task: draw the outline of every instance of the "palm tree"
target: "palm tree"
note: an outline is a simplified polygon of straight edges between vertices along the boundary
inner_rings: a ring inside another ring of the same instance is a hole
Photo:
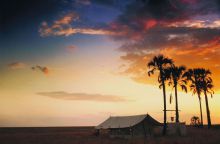
[[[200,70],[197,68],[193,69],[190,69],[186,72],[183,74],[184,79],[185,78],[187,78],[185,79],[191,82],[190,87],[191,92],[192,90],[193,95],[196,94],[197,94],[199,100],[200,110],[201,127],[203,127],[203,115],[202,110],[201,99],[201,95],[202,89],[200,81],[199,82]]]
[[[207,93],[210,93],[212,98],[212,94],[214,94],[214,91],[212,90],[213,88],[213,84],[211,76],[211,72],[212,71],[201,68],[200,71],[200,76],[201,86],[203,90],[203,92],[205,96],[206,109],[207,115],[208,128],[212,127],[211,126],[211,120],[209,107]]]
[[[187,92],[187,86],[186,88],[187,80],[182,77],[186,68],[185,66],[175,66],[173,63],[173,65],[165,70],[165,74],[166,72],[168,76],[167,78],[169,81],[169,85],[171,85],[172,84],[175,91],[175,101],[176,109],[175,107],[176,115],[176,120],[175,120],[177,124],[179,121],[179,113],[178,104],[178,100],[177,89],[179,85],[183,91]]]
[[[167,127],[166,118],[167,120],[166,115],[166,97],[165,80],[166,80],[165,71],[164,71],[167,66],[167,65],[171,65],[174,62],[171,59],[167,58],[162,55],[157,55],[159,56],[155,56],[147,65],[150,70],[148,71],[148,75],[151,76],[155,71],[159,71],[158,80],[159,84],[160,82],[160,87],[159,85],[160,89],[162,85],[163,91],[164,108],[164,122],[163,131],[163,135],[166,135],[166,129]]]

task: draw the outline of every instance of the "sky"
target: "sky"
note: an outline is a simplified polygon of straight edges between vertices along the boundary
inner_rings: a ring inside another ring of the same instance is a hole
[[[209,101],[212,123],[220,123],[220,51],[220,0],[103,0],[0,0],[0,123],[0,127],[27,126],[95,126],[110,116],[127,115],[149,114],[159,121],[163,121],[163,103],[162,90],[158,88],[157,73],[152,78],[147,75],[147,64],[154,56],[161,54],[173,59],[176,65],[184,65],[188,68],[202,68],[211,69],[215,93],[213,97],[209,96]],[[199,104],[197,96],[191,92],[185,93],[179,90],[178,94],[179,100],[180,120],[189,124],[192,116],[199,116]],[[203,118],[206,124],[206,113],[204,96],[202,94]],[[174,93],[171,87],[167,86],[167,102]],[[175,109],[174,103],[167,103],[167,109]],[[168,111],[168,121],[175,114]]]

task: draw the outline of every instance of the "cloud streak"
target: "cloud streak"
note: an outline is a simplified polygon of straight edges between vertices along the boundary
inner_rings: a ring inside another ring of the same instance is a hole
[[[48,67],[44,66],[41,66],[37,65],[30,68],[34,71],[40,70],[38,71],[40,71],[46,75],[48,75],[50,71]]]
[[[38,92],[37,94],[42,96],[46,96],[52,98],[64,100],[82,101],[89,101],[106,102],[119,102],[130,101],[124,98],[126,97],[111,95],[94,94],[80,93],[70,93],[62,91],[55,91],[53,92]]]
[[[21,69],[26,67],[26,64],[25,64],[21,62],[14,62],[9,64],[8,63],[8,67],[11,69]]]
[[[74,27],[73,28],[72,23],[77,21],[78,19],[79,21],[79,15],[75,13],[70,13],[55,21],[50,25],[45,21],[41,23],[39,30],[40,36],[44,37],[51,36],[68,36],[76,34],[81,34],[98,35],[114,35],[117,33],[110,30],[102,28],[81,27]]]
[[[74,50],[78,48],[74,45],[69,45],[65,48],[72,50]]]

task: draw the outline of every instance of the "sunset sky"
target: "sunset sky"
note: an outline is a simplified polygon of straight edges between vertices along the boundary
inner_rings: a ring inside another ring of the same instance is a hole
[[[163,117],[163,103],[162,90],[158,88],[157,77],[148,77],[147,73],[148,69],[146,65],[155,55],[162,54],[173,59],[176,65],[184,65],[188,68],[203,67],[212,71],[215,93],[212,99],[209,95],[209,100],[212,123],[220,123],[220,0],[0,0],[0,126],[71,126],[96,125],[110,116],[122,115],[149,114],[162,123]],[[189,123],[191,117],[195,115],[199,116],[199,104],[197,96],[191,92],[183,93],[180,89],[179,98],[180,120]],[[202,94],[203,117],[206,124],[206,111],[204,98]],[[174,91],[167,87],[167,101],[171,93],[174,97]],[[174,109],[176,105],[167,103],[168,109]],[[168,113],[168,117],[175,114]]]

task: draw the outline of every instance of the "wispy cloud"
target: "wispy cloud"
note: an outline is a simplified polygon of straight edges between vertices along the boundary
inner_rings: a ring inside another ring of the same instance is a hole
[[[77,46],[73,45],[70,45],[66,46],[67,51],[68,50],[75,51],[77,48]]]
[[[14,62],[9,64],[8,63],[8,67],[11,69],[21,69],[26,67],[26,64],[25,64],[21,62]]]
[[[216,29],[220,28],[220,20],[209,21],[203,20],[186,20],[184,21],[171,23],[171,24],[167,26],[176,27],[184,27],[199,28],[218,28]]]
[[[42,72],[46,75],[48,75],[50,71],[48,67],[44,66],[41,66],[37,65],[30,68],[35,71],[36,70],[38,70]]]
[[[90,101],[107,102],[119,102],[130,101],[125,98],[126,97],[111,95],[94,94],[80,93],[70,93],[62,91],[56,91],[52,92],[38,92],[37,94],[42,96],[46,96],[52,98],[65,100],[82,101]]]
[[[81,27],[73,27],[72,24],[73,22],[78,20],[79,19],[79,15],[75,13],[70,13],[55,21],[50,25],[45,21],[41,23],[39,30],[40,36],[44,37],[49,36],[68,36],[73,35],[78,33],[82,34],[97,35],[114,35],[117,33],[110,30],[102,28]]]

